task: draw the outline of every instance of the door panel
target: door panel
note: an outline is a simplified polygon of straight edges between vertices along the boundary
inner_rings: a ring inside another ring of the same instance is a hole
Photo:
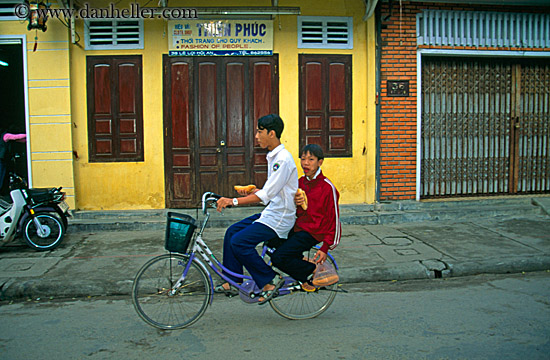
[[[234,196],[233,185],[254,183],[260,187],[264,184],[267,174],[265,151],[254,146],[254,137],[257,124],[257,116],[278,112],[278,80],[276,67],[277,57],[262,58],[244,57],[230,57],[172,58],[164,56],[165,68],[172,68],[171,73],[165,72],[165,114],[166,134],[171,134],[169,127],[176,129],[178,134],[172,133],[172,137],[166,136],[166,172],[167,206],[175,208],[180,207],[192,207],[196,205],[204,191],[211,191],[227,196]],[[174,69],[178,69],[185,75],[180,75],[179,80],[169,80],[174,78]],[[186,141],[175,137],[195,135]],[[183,150],[172,144],[177,144],[181,147],[187,145]],[[175,102],[177,105],[166,106]],[[198,95],[192,98],[193,93]]]
[[[245,111],[244,76],[244,70],[245,64],[233,62],[226,64],[226,135],[226,144],[228,148],[244,148],[245,144],[245,132],[242,130],[245,129]]]
[[[533,193],[550,192],[550,63],[549,59],[541,60],[531,60],[521,61],[521,76],[519,80],[520,87],[519,96],[519,103],[520,111],[513,128],[517,137],[517,155],[515,160],[517,165],[517,178],[513,190],[519,193]]]
[[[250,137],[247,132],[249,125],[247,121],[245,107],[247,99],[245,89],[248,85],[245,83],[248,79],[246,72],[248,65],[246,58],[224,58],[221,62],[221,66],[224,70],[225,95],[222,101],[224,112],[223,116],[224,120],[221,125],[223,126],[220,149],[222,150],[221,159],[223,164],[222,175],[224,182],[222,185],[223,193],[228,196],[233,196],[235,193],[233,187],[236,184],[245,184],[249,181],[250,175],[250,171],[245,164],[244,160],[247,154],[250,154]]]
[[[198,63],[198,112],[199,145],[201,148],[214,147],[217,145],[218,132],[217,131],[217,88],[217,67],[215,63],[209,62]]]
[[[195,125],[189,120],[193,110],[193,93],[191,86],[191,80],[193,76],[192,62],[190,58],[176,58],[168,59],[164,57],[164,115],[165,149],[165,178],[166,190],[167,206],[172,207],[190,207],[194,200],[195,186],[194,158],[191,151],[194,145],[194,139],[191,135]]]
[[[173,147],[189,149],[190,145],[189,132],[189,90],[190,82],[189,77],[190,71],[188,63],[176,63],[172,65],[171,72],[172,81],[171,86],[172,95],[171,99],[172,133]],[[189,166],[189,161],[187,161],[187,166]],[[178,153],[173,155],[177,157]],[[187,154],[187,159],[190,157]]]
[[[260,148],[254,137],[255,129],[257,129],[257,120],[261,117],[273,113],[278,113],[278,77],[277,68],[278,58],[275,56],[271,58],[250,58],[250,82],[252,85],[250,90],[251,104],[250,114],[254,114],[253,119],[253,125],[248,134],[254,139],[253,148],[253,165],[253,176],[250,182],[261,188],[267,179],[267,160],[265,156],[267,151]]]
[[[549,121],[550,117],[549,94],[549,65],[544,60],[455,58],[448,60],[437,58],[423,59],[422,72],[422,120],[421,137],[421,198],[543,192],[550,192]]]
[[[206,191],[211,191],[220,193],[222,179],[218,176],[221,169],[221,167],[218,151],[218,145],[221,133],[218,121],[220,95],[218,90],[219,86],[219,63],[208,58],[193,59],[198,76],[197,75],[197,84],[193,84],[197,90],[196,109],[198,148],[194,148],[194,156],[199,159],[196,165],[195,170],[198,175],[196,186],[197,191],[200,195]]]

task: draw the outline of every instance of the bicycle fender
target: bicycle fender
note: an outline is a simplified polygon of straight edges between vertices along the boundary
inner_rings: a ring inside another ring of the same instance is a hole
[[[193,261],[203,269],[208,275],[210,282],[209,280],[211,290],[210,293],[209,301],[209,305],[211,305],[213,301],[213,297],[214,289],[213,280],[210,272],[206,266],[196,257],[193,257]]]
[[[45,205],[34,208],[36,212],[41,211],[52,212],[56,212],[59,216],[59,217],[62,221],[65,228],[66,230],[68,227],[68,221],[67,217],[71,215],[68,212],[64,213],[58,205],[54,203],[55,204]]]

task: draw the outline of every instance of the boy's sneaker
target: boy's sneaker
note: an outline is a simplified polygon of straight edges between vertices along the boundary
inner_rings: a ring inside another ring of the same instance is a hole
[[[317,290],[317,288],[313,285],[312,285],[310,281],[308,281],[301,284],[301,289],[304,291],[309,292],[313,292]]]

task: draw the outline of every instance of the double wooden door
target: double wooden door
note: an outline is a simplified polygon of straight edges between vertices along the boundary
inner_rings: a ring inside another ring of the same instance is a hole
[[[225,196],[235,196],[233,185],[253,183],[261,187],[267,176],[265,153],[254,141],[258,117],[278,112],[278,89],[277,56],[267,57],[169,57],[165,55],[163,59],[164,93],[164,126],[166,206],[170,208],[187,208],[197,206],[204,191],[212,191]]]

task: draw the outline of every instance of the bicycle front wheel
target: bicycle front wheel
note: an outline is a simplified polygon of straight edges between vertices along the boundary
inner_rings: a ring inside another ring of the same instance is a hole
[[[177,254],[164,254],[150,260],[139,270],[133,283],[132,298],[135,309],[140,317],[148,324],[160,329],[180,329],[191,325],[197,321],[204,313],[212,295],[209,277],[205,270],[196,263],[192,261],[184,281],[175,289],[176,284],[181,277],[189,261],[189,256]]]
[[[313,292],[306,292],[302,290],[298,284],[288,292],[282,291],[280,295],[271,300],[269,304],[276,313],[288,319],[295,320],[301,320],[315,318],[327,310],[332,303],[336,295],[338,283],[332,285],[319,288]],[[315,248],[309,251],[312,256],[308,256],[308,251],[304,255],[310,259],[317,250]],[[326,261],[336,268],[333,260],[329,256]]]

